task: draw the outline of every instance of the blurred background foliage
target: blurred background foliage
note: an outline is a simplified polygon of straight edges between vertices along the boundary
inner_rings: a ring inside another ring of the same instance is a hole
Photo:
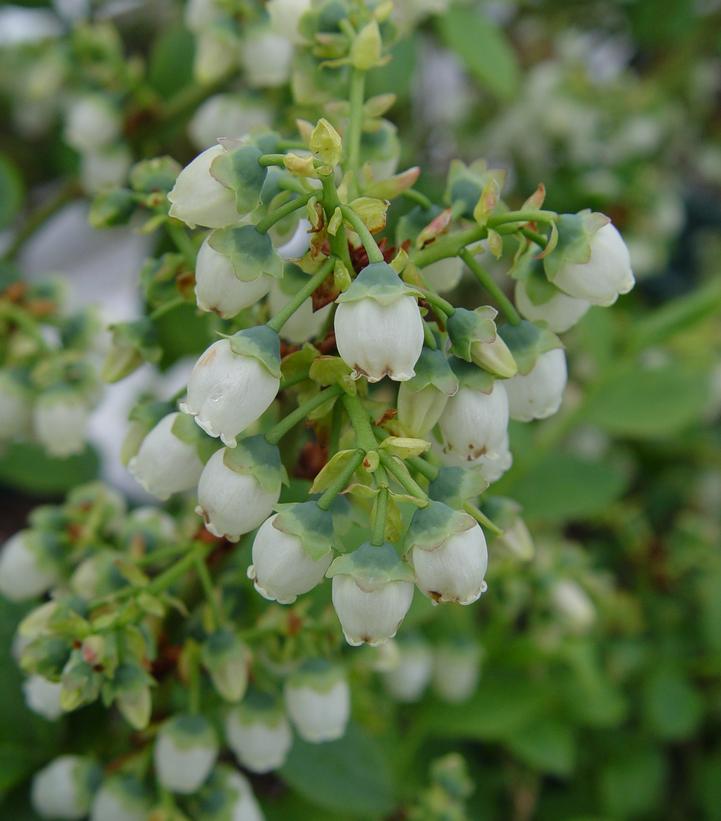
[[[470,702],[453,706],[430,695],[414,706],[383,699],[377,680],[355,691],[358,726],[340,741],[314,748],[299,741],[279,776],[254,783],[269,818],[391,817],[399,801],[427,785],[430,762],[450,750],[464,754],[474,788],[466,810],[472,819],[721,819],[721,217],[721,7],[711,0],[411,2],[397,4],[420,23],[395,48],[393,61],[370,76],[371,93],[392,89],[399,101],[391,114],[402,135],[402,165],[422,165],[421,189],[438,193],[450,158],[484,158],[510,167],[510,199],[546,182],[549,207],[567,212],[588,206],[609,213],[629,243],[639,284],[613,311],[591,310],[569,337],[572,382],[563,412],[548,422],[511,428],[515,464],[497,489],[520,500],[536,541],[536,554],[528,564],[493,555],[483,605],[442,616],[471,622],[484,647],[481,680]],[[161,128],[152,116],[159,104],[192,87],[193,41],[173,3],[118,4],[112,19],[128,76],[125,134],[137,157],[167,153],[184,163],[197,151],[186,131],[193,94]],[[31,818],[22,787],[31,771],[60,751],[85,748],[108,733],[107,716],[95,706],[53,725],[26,710],[9,644],[23,608],[4,602],[0,606],[0,791],[7,793],[0,812],[5,819]],[[59,119],[35,137],[19,126],[9,91],[39,54],[30,46],[1,49],[0,156],[0,228],[6,228],[51,198],[53,182],[75,176],[78,159],[61,141]],[[65,489],[97,475],[100,463],[94,451],[58,463],[30,445],[16,445],[0,454],[2,537],[14,532],[37,500],[57,500]],[[207,320],[184,308],[158,323],[169,361],[204,348]],[[282,86],[259,94],[281,127],[308,113]],[[58,41],[75,52],[75,70],[87,76],[96,60],[77,33]]]

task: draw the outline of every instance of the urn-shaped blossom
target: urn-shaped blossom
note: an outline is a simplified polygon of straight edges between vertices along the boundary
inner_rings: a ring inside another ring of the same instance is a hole
[[[64,458],[82,452],[85,446],[89,415],[88,403],[80,394],[71,390],[59,389],[45,392],[37,398],[33,408],[33,427],[35,435],[50,455],[60,458]]]
[[[407,381],[415,375],[414,368],[423,348],[423,323],[414,290],[403,283],[387,262],[377,262],[364,268],[345,292],[337,298],[338,305],[334,322],[336,341],[340,355],[353,370],[354,379],[364,375],[370,382],[376,382],[387,376],[396,381]]]
[[[289,605],[300,595],[309,591],[322,580],[332,560],[333,527],[331,513],[321,510],[314,501],[281,505],[281,511],[267,519],[257,532],[252,549],[252,563],[248,569],[248,577],[252,579],[256,590],[265,598]]]
[[[467,513],[453,509],[442,502],[432,501],[424,508],[418,509],[414,514],[406,536],[405,548],[414,570],[418,587],[435,602],[455,602],[466,605],[476,601],[486,589],[485,576],[488,563],[487,545],[483,532],[477,522]]]
[[[133,774],[120,772],[105,779],[93,799],[90,815],[90,821],[146,821],[150,815],[153,807],[152,795],[139,779]]]
[[[543,260],[547,277],[555,286],[570,296],[596,305],[607,306],[613,304],[619,296],[630,291],[635,283],[628,249],[617,229],[604,215],[585,211],[578,214],[563,214],[558,222],[559,239],[555,250]]]
[[[350,689],[343,670],[320,659],[314,659],[305,663],[302,668],[288,678],[284,688],[284,698],[287,711],[300,736],[306,741],[316,743],[331,741],[343,736],[350,716]]]
[[[374,647],[394,637],[411,604],[413,595],[413,573],[406,563],[402,562],[393,547],[387,543],[381,546],[365,544],[351,553],[337,557],[328,570],[327,575],[332,578],[332,600],[347,642],[354,647],[366,643]]]
[[[199,795],[193,816],[198,821],[263,821],[264,815],[257,801],[247,778],[235,768],[222,764],[217,766]]]
[[[23,601],[43,594],[60,580],[60,561],[61,552],[54,535],[50,532],[27,529],[18,532],[8,539],[0,550],[0,594],[13,601]]]
[[[569,296],[548,282],[544,279],[539,289],[534,289],[533,281],[518,280],[515,287],[515,302],[520,313],[529,320],[543,322],[555,333],[564,333],[572,327],[583,317],[590,307],[590,302],[584,299],[579,299]]]
[[[217,692],[227,701],[236,702],[242,698],[246,691],[248,680],[248,671],[251,655],[250,651],[246,644],[230,628],[220,628],[212,633],[204,642],[201,649],[201,657],[203,664],[209,675]]]
[[[280,382],[280,344],[277,334],[265,325],[238,332],[228,339],[222,339],[210,345],[193,368],[188,385],[187,398],[180,406],[182,411],[195,417],[197,424],[210,436],[219,437],[227,447],[235,447],[236,437],[261,416],[276,397]]]
[[[74,755],[62,755],[49,763],[34,776],[31,789],[31,799],[34,810],[43,818],[56,819],[80,819],[85,817],[89,810],[93,794],[100,780],[100,769],[90,758]]]
[[[458,703],[468,700],[475,691],[480,674],[481,650],[476,644],[466,640],[444,642],[434,649],[434,662],[432,679],[433,687],[440,698],[451,703]]]
[[[30,675],[23,683],[23,691],[26,703],[31,710],[49,721],[56,721],[63,713],[60,701],[61,684],[47,679],[39,675]]]
[[[226,715],[224,727],[226,738],[231,749],[241,765],[254,773],[264,773],[279,768],[284,762],[292,744],[292,734],[290,726],[281,705],[265,694],[251,691],[240,704],[232,708]]]
[[[443,413],[449,398],[457,393],[459,386],[458,380],[451,369],[446,356],[442,351],[429,349],[424,347],[416,364],[416,374],[411,380],[401,383],[398,393],[397,406],[399,422],[408,433],[417,436],[423,436],[435,426]]]
[[[203,516],[208,530],[214,535],[236,541],[244,534],[254,530],[271,515],[280,495],[283,473],[278,447],[270,444],[261,435],[239,440],[235,448],[222,448],[212,455],[202,471],[198,484],[198,506],[195,511]]]
[[[29,431],[32,411],[32,396],[30,391],[19,377],[9,371],[0,371],[0,441],[13,439],[21,436]]]
[[[555,348],[539,355],[533,368],[526,374],[519,373],[505,383],[510,414],[511,418],[520,421],[528,421],[545,418],[554,414],[560,408],[567,379],[567,373],[565,353],[562,348]]]
[[[317,336],[323,328],[331,309],[330,304],[314,312],[311,298],[307,299],[284,324],[279,333],[282,338],[294,344],[301,344]],[[303,285],[307,284],[308,276],[293,264],[286,264],[282,279],[273,281],[270,291],[268,303],[272,315],[281,311]]]
[[[207,778],[215,762],[218,752],[218,742],[215,732],[209,722],[202,715],[192,714],[179,714],[166,721],[161,728],[156,738],[153,754],[156,776],[159,782],[168,790],[183,794],[194,793]]]
[[[262,26],[248,27],[243,40],[241,55],[242,66],[244,70],[244,78],[250,88],[264,88],[280,86],[287,82],[289,76],[293,51],[292,43],[284,37],[276,33],[268,27]]]
[[[145,490],[163,501],[173,494],[191,489],[197,484],[203,470],[204,464],[216,446],[213,440],[203,434],[188,417],[175,411],[163,417],[146,436],[136,454],[128,463],[129,471]]]
[[[121,127],[121,118],[117,109],[110,100],[100,94],[88,94],[75,99],[66,110],[64,136],[67,143],[79,152],[89,152],[107,145],[114,141],[120,133]]]
[[[417,636],[412,636],[407,639],[400,637],[396,641],[398,648],[398,657],[394,666],[382,674],[383,683],[389,694],[396,700],[402,702],[414,702],[419,700],[430,681],[433,665],[433,653],[429,643]]]
[[[483,306],[473,311],[458,307],[446,323],[453,353],[466,362],[473,363],[493,375],[505,379],[514,375],[518,369],[512,353],[501,336],[497,332],[495,321],[498,312],[490,306]]]

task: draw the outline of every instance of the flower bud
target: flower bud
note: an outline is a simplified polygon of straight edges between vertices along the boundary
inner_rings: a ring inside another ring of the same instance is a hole
[[[171,205],[169,212],[170,216],[180,219],[191,227],[198,225],[214,228],[235,224],[241,220],[236,205],[236,199],[232,190],[219,182],[211,173],[211,165],[215,159],[225,154],[225,149],[219,144],[204,151],[180,172],[173,188],[167,195]]]
[[[350,714],[350,688],[342,670],[322,660],[317,659],[305,663],[303,667],[286,681],[284,692],[285,704],[289,715],[301,738],[310,743],[318,743],[330,741],[340,738],[344,735]]]
[[[488,563],[488,555],[485,537],[479,525],[469,514],[454,510],[441,502],[432,501],[426,507],[415,511],[406,538],[405,548],[409,553],[409,559],[415,571],[417,585],[435,603],[452,601],[466,606],[477,600],[487,587],[484,579]]]
[[[63,458],[82,452],[85,448],[89,411],[86,401],[78,394],[69,390],[59,389],[45,392],[37,398],[33,411],[33,424],[35,435],[51,456]]]
[[[122,124],[119,112],[107,98],[100,94],[88,94],[77,99],[71,104],[66,113],[64,136],[67,143],[76,150],[82,153],[94,151],[111,143],[119,136]]]
[[[201,657],[203,664],[208,672],[215,688],[224,699],[231,702],[239,701],[245,693],[248,681],[248,667],[250,659],[250,652],[248,648],[230,629],[219,629],[210,635],[203,644]]]
[[[116,671],[112,682],[116,705],[123,716],[134,729],[143,730],[148,724],[152,710],[152,698],[150,688],[154,681],[144,669],[135,663],[125,663],[120,665]]]
[[[635,282],[628,250],[619,232],[605,216],[583,211],[579,214],[563,214],[558,222],[559,240],[555,250],[543,260],[548,278],[555,286],[574,298],[584,300],[596,305],[607,306],[613,304],[619,296],[628,292],[633,288]]]
[[[252,131],[270,127],[272,123],[272,113],[270,108],[262,102],[248,95],[232,93],[215,94],[201,104],[195,112],[188,125],[188,132],[192,141],[200,151],[214,145],[219,137],[250,133]]]
[[[301,305],[285,323],[279,333],[282,338],[295,345],[301,344],[317,336],[324,326],[331,309],[330,303],[317,311],[314,311],[311,299],[307,299]],[[308,277],[304,274],[295,265],[289,264],[285,266],[285,272],[281,280],[274,280],[270,289],[268,304],[272,315],[279,313],[307,281]]]
[[[498,381],[494,381],[489,393],[462,386],[456,395],[450,398],[439,421],[445,444],[443,450],[444,454],[454,463],[472,462],[483,457],[494,459],[498,457],[502,451],[507,432],[509,412],[505,386]]]
[[[299,23],[302,17],[311,7],[311,0],[268,0],[266,8],[270,18],[270,26],[275,33],[296,44],[302,43],[303,39],[298,30]]]
[[[244,37],[241,52],[241,60],[245,81],[250,88],[263,88],[280,86],[286,83],[290,75],[291,62],[293,51],[292,44],[284,37],[277,34],[269,28],[259,26],[248,29]]]
[[[8,441],[19,437],[28,432],[32,409],[32,396],[30,391],[15,374],[4,369],[0,374],[0,441]]]
[[[372,263],[362,270],[347,290],[337,298],[338,306],[334,321],[336,341],[340,355],[353,370],[353,378],[364,376],[371,382],[379,381],[386,375],[396,381],[407,381],[415,375],[414,367],[423,347],[423,323],[414,291],[403,283],[387,263]]]
[[[252,579],[256,590],[265,598],[283,604],[293,603],[298,596],[309,591],[322,580],[332,560],[332,519],[329,513],[320,510],[314,501],[285,506],[281,512],[272,516],[263,523],[255,537],[252,549],[252,563],[248,569],[248,577]]]
[[[6,541],[0,553],[0,593],[12,601],[21,601],[42,595],[60,580],[59,552],[52,533],[42,533],[32,530],[21,530]]]
[[[56,721],[63,713],[60,701],[61,684],[47,679],[39,675],[30,675],[23,683],[23,691],[28,708],[49,721]]]
[[[423,348],[416,365],[416,374],[411,380],[401,383],[397,398],[398,420],[407,432],[416,436],[424,436],[436,425],[444,410],[449,397],[458,392],[459,384],[448,363],[447,357],[442,351]]]
[[[463,261],[458,257],[450,257],[436,261],[423,268],[422,273],[423,279],[430,288],[438,293],[444,293],[452,291],[459,283],[463,274]]]
[[[447,702],[456,703],[464,702],[472,696],[476,689],[480,673],[480,665],[481,655],[479,647],[469,642],[442,643],[435,648],[432,680],[434,689],[440,698]]]
[[[89,556],[77,565],[70,579],[71,590],[77,595],[86,600],[109,594],[128,583],[118,570],[117,563],[123,556],[117,550],[101,549]]]
[[[379,547],[365,544],[351,553],[340,556],[331,564],[327,574],[332,580],[332,600],[347,642],[354,647],[364,643],[376,646],[394,637],[411,604],[413,593],[413,575],[409,567],[401,561],[392,546],[388,544]]]
[[[567,379],[566,357],[562,348],[555,348],[540,355],[532,369],[526,374],[518,374],[505,383],[511,419],[527,422],[536,419],[542,419],[552,415],[560,408]]]
[[[183,794],[194,793],[207,778],[215,762],[218,752],[218,743],[215,732],[209,722],[200,715],[182,714],[173,717],[164,723],[156,738],[154,750],[154,761],[157,779],[168,790]]]
[[[496,335],[492,341],[484,342],[474,341],[471,346],[471,359],[475,364],[502,379],[508,379],[517,373],[518,367],[509,348],[500,336]]]
[[[139,779],[133,774],[120,772],[105,779],[93,800],[90,815],[90,821],[146,821],[150,816],[153,805],[152,797]]]
[[[54,759],[34,776],[31,789],[31,799],[34,810],[43,818],[60,819],[82,819],[88,814],[92,797],[101,777],[100,771],[96,764],[87,758],[74,755],[64,755]]]
[[[236,437],[264,413],[276,397],[280,383],[280,349],[278,336],[265,325],[238,332],[230,339],[222,339],[210,345],[194,367],[189,380],[186,402],[180,405],[182,411],[195,417],[196,423],[210,436],[219,437],[227,447],[235,447]]]
[[[551,590],[551,601],[555,610],[565,624],[575,633],[581,634],[587,632],[594,624],[596,617],[596,613],[593,603],[583,588],[575,581],[568,579],[561,579],[555,582]]]
[[[270,288],[273,278],[261,272],[255,279],[247,281],[237,278],[227,257],[213,249],[206,237],[197,255],[195,272],[196,276],[195,295],[198,306],[201,310],[214,312],[225,319],[234,317],[242,310],[255,304],[265,296]]]
[[[160,361],[163,352],[159,342],[156,330],[152,321],[148,317],[137,320],[113,324],[108,328],[112,334],[112,342],[102,366],[100,374],[102,379],[106,382],[111,383],[119,381],[135,371],[146,362],[156,363]]]
[[[193,33],[197,34],[223,20],[224,12],[222,4],[217,0],[189,0],[184,8],[183,20],[187,29]]]
[[[237,542],[242,535],[255,529],[271,515],[280,495],[282,479],[282,469],[279,452],[275,446],[268,444],[262,435],[243,440],[233,449],[222,449],[215,452],[205,465],[198,484],[198,506],[195,511],[205,518],[206,527],[213,535]]]
[[[433,666],[433,653],[428,643],[418,637],[404,640],[397,640],[399,656],[396,666],[382,675],[383,683],[389,694],[397,701],[405,703],[415,702],[420,699],[430,680]]]
[[[198,797],[198,812],[193,817],[200,821],[263,821],[264,817],[247,778],[232,767],[225,765],[218,765]]]
[[[172,494],[189,490],[197,484],[204,466],[197,443],[188,434],[185,418],[178,411],[164,416],[146,436],[137,453],[128,463],[128,470],[147,492],[162,500],[168,499]]]
[[[527,285],[520,279],[515,285],[515,302],[520,313],[529,320],[545,322],[554,333],[564,333],[572,327],[583,317],[590,307],[590,303],[585,300],[571,297],[559,290],[546,301],[538,304],[534,303],[529,294]]]
[[[228,711],[225,721],[225,733],[228,744],[241,765],[254,773],[264,773],[280,768],[285,761],[292,744],[292,735],[290,726],[281,707],[268,696],[253,691],[242,703]]]
[[[193,64],[193,75],[196,81],[201,85],[209,86],[219,82],[237,66],[239,55],[239,42],[234,32],[228,29],[217,26],[199,32],[195,40],[195,50]]]
[[[95,194],[104,189],[122,186],[126,181],[132,162],[132,154],[126,145],[119,144],[83,153],[81,157],[80,177],[85,193]]]

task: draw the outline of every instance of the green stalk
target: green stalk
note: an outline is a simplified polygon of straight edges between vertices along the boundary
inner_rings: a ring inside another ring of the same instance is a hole
[[[485,226],[477,226],[441,237],[422,250],[411,255],[411,260],[417,267],[422,268],[442,259],[457,256],[464,247],[485,238],[487,231]]]
[[[465,248],[460,254],[460,257],[476,277],[480,283],[496,302],[508,321],[513,325],[517,325],[521,322],[521,318],[512,302],[508,298],[486,270],[482,267],[476,258]]]
[[[555,212],[547,210],[527,210],[525,211],[512,211],[490,217],[487,222],[488,227],[492,228],[509,223],[518,222],[553,222],[557,220],[559,215]]]
[[[179,296],[160,306],[153,310],[147,317],[151,320],[156,320],[180,306],[186,304],[186,300],[182,297]]]
[[[204,546],[199,546],[191,549],[180,559],[173,565],[154,579],[145,589],[148,593],[155,594],[162,592],[172,585],[179,579],[195,564],[196,556],[203,556],[205,551]]]
[[[423,500],[428,501],[428,496],[421,486],[407,474],[402,471],[396,464],[393,456],[384,450],[379,450],[380,461],[406,491],[411,495]]]
[[[334,499],[347,485],[356,469],[360,466],[365,456],[365,452],[359,449],[355,453],[342,472],[330,486],[326,489],[318,500],[317,504],[323,510],[328,510]]]
[[[449,302],[441,297],[433,291],[429,289],[416,286],[423,296],[425,300],[440,311],[447,316],[452,316],[455,312],[455,307]]]
[[[531,229],[527,228],[521,228],[520,233],[525,237],[533,242],[542,248],[545,248],[547,244],[547,238],[543,235]]]
[[[274,225],[290,214],[299,209],[304,207],[310,198],[316,194],[312,192],[291,200],[267,215],[256,224],[255,229],[262,233],[266,232]]]
[[[191,238],[186,233],[184,227],[170,217],[165,225],[167,232],[174,243],[183,256],[184,260],[193,271],[195,269],[197,253],[197,249]]]
[[[341,206],[332,173],[321,177],[323,197],[322,200],[326,218],[326,223],[330,221],[336,208]],[[328,236],[332,253],[342,261],[351,275],[354,273],[354,267],[350,257],[346,233],[345,226],[341,225],[335,236],[329,235]]]
[[[421,474],[430,481],[436,479],[439,473],[439,469],[435,466],[427,462],[422,457],[411,457],[405,461],[417,472]]]
[[[356,434],[359,446],[366,452],[375,450],[377,445],[377,441],[370,422],[369,417],[360,400],[357,396],[353,396],[346,394],[343,398],[343,403],[353,428]]]
[[[381,487],[376,498],[376,503],[374,509],[373,523],[371,539],[371,543],[375,546],[380,546],[384,544],[385,540],[385,526],[387,514],[388,498],[388,487]]]
[[[432,209],[433,205],[432,201],[424,194],[416,189],[411,188],[405,190],[401,193],[404,198],[421,206],[423,209],[428,210]]]
[[[428,324],[425,322],[423,323],[424,339],[424,343],[426,347],[433,349],[437,349],[437,343],[432,331]]]
[[[347,205],[341,205],[340,209],[343,216],[351,224],[358,235],[366,251],[370,263],[376,263],[385,261],[383,255],[375,239],[359,215],[355,213],[351,207]]]
[[[477,521],[484,528],[497,535],[501,535],[504,531],[492,522],[486,515],[470,502],[464,502],[463,509]]]
[[[215,590],[207,567],[204,558],[196,553],[195,567],[211,611],[212,621],[212,629],[217,629],[223,624],[223,619],[219,604],[217,591]]]
[[[331,271],[333,266],[333,257],[328,257],[317,272],[310,277],[306,283],[294,296],[266,325],[277,333],[294,313],[298,310],[305,300],[310,297],[317,287],[322,284]]]
[[[350,80],[349,101],[350,108],[347,138],[347,161],[345,170],[351,173],[350,186],[354,196],[358,193],[358,182],[357,178],[360,165],[360,149],[362,133],[364,98],[365,94],[365,72],[354,67],[352,71]]]
[[[265,434],[266,440],[272,444],[277,444],[284,435],[290,431],[293,427],[304,419],[314,410],[322,405],[329,400],[340,395],[343,390],[338,386],[331,386],[322,391],[318,394],[300,405],[295,410],[274,426]]]
[[[190,714],[197,714],[200,710],[200,671],[198,649],[194,641],[191,640],[190,650],[187,654],[188,658],[188,674],[189,678],[188,687],[188,706]]]
[[[275,166],[285,167],[286,154],[280,153],[269,153],[267,154],[263,154],[258,158],[258,162],[262,167]]]

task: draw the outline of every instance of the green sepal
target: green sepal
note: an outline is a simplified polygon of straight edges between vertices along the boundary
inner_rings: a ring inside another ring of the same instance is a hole
[[[285,477],[285,470],[282,464],[279,450],[275,445],[271,444],[262,435],[258,435],[238,440],[236,448],[226,448],[223,455],[223,462],[226,467],[237,473],[253,476],[265,492],[273,494],[279,493]]]
[[[357,449],[338,450],[330,459],[316,476],[309,491],[310,494],[321,494],[333,484],[343,473],[351,462],[361,451]],[[348,483],[352,483],[352,476]]]
[[[388,305],[407,295],[419,297],[420,292],[404,283],[389,264],[384,262],[370,263],[363,269],[354,280],[348,289],[337,298],[337,303],[352,302],[368,298],[372,299],[383,305]]]
[[[479,506],[483,513],[497,525],[500,529],[504,531],[510,527],[518,518],[521,515],[522,509],[520,504],[511,498],[498,496],[484,496]]]
[[[463,216],[470,219],[474,219],[474,211],[484,191],[488,189],[489,184],[494,184],[498,191],[502,190],[507,172],[503,169],[489,169],[485,161],[479,160],[468,166],[459,160],[452,160],[450,164],[444,200],[449,206],[461,200],[464,204]]]
[[[451,349],[454,354],[467,362],[472,362],[471,349],[474,342],[485,343],[492,342],[496,337],[496,325],[494,320],[498,312],[490,306],[482,306],[473,311],[458,307],[453,314],[448,318],[446,327],[451,341]]]
[[[568,264],[585,264],[591,259],[591,241],[596,232],[611,221],[606,215],[586,209],[576,214],[562,214],[555,223],[556,233],[556,243],[552,253],[545,256],[543,260],[545,272],[549,281],[553,282],[559,271]]]
[[[416,239],[423,229],[444,210],[434,204],[429,210],[417,205],[399,219],[396,228],[396,246],[401,247],[406,241],[414,245]]]
[[[291,674],[286,681],[290,687],[309,687],[318,692],[328,692],[336,684],[345,678],[343,668],[333,664],[324,659],[316,658],[305,661],[300,668]]]
[[[426,507],[416,510],[411,520],[404,543],[404,554],[416,547],[426,550],[432,550],[439,547],[455,535],[468,531],[477,523],[469,514],[452,508],[440,501],[431,501]]]
[[[283,262],[274,249],[269,234],[257,231],[253,224],[215,229],[209,236],[209,246],[225,257],[231,265],[236,278],[244,282],[252,281],[265,274],[278,278],[283,277]]]
[[[281,702],[268,693],[251,687],[245,695],[241,703],[233,706],[232,711],[241,723],[248,724],[260,718],[263,722],[272,725],[276,725],[285,719],[285,711]]]
[[[220,183],[234,192],[236,205],[239,215],[247,214],[258,206],[262,189],[266,176],[266,170],[258,161],[263,152],[253,145],[242,145],[231,150],[227,150],[213,160],[210,166],[210,174]]]
[[[279,277],[279,286],[281,291],[288,296],[293,296],[308,282],[309,276],[297,265],[293,263],[285,263],[282,267]]]
[[[179,163],[169,156],[164,156],[140,161],[133,166],[130,172],[129,178],[132,189],[138,193],[149,194],[155,192],[169,192],[173,187],[182,169]]]
[[[453,508],[461,508],[466,501],[474,501],[487,489],[488,483],[484,478],[480,468],[474,467],[449,466],[440,468],[438,475],[430,484],[428,491],[429,496],[434,500],[442,502]]]
[[[376,546],[366,543],[350,553],[339,556],[332,562],[325,575],[329,578],[340,575],[350,575],[362,586],[376,587],[386,583],[398,581],[414,582],[414,573],[407,563],[403,562],[392,545],[387,542],[380,546]]]
[[[251,655],[249,648],[238,636],[235,632],[227,628],[220,628],[207,637],[201,647],[201,660],[209,675],[217,692],[227,701],[234,702],[240,701],[245,693],[247,685],[247,673]]]
[[[301,349],[284,356],[281,362],[282,378],[287,382],[293,381],[297,377],[307,375],[312,364],[319,354],[318,350],[310,343],[306,342]]]
[[[352,378],[352,369],[338,356],[321,355],[316,357],[310,365],[309,376],[311,380],[322,386],[338,385],[343,388],[345,392],[351,395],[357,395],[357,381]]]
[[[467,362],[461,359],[455,357],[450,360],[451,367],[461,387],[466,387],[487,394],[492,393],[495,378],[489,373],[471,362]]]
[[[160,257],[150,257],[145,260],[140,272],[140,283],[143,294],[147,303],[154,308],[159,307],[177,298],[179,294],[186,296],[194,302],[194,296],[192,292],[193,280],[192,273],[181,253],[163,253]]]
[[[333,549],[334,535],[332,516],[328,512],[321,509],[314,500],[308,502],[281,504],[276,506],[278,514],[273,523],[274,527],[284,533],[295,536],[300,540],[304,552],[311,558],[315,560],[320,558]]]
[[[414,392],[418,392],[429,386],[433,386],[448,397],[456,394],[459,388],[459,382],[450,365],[447,357],[441,350],[424,347],[418,360],[415,365],[415,376],[404,384]]]
[[[173,715],[161,728],[161,732],[169,732],[174,745],[182,749],[194,748],[203,745],[214,749],[217,743],[216,735],[209,721],[201,715],[185,713]]]
[[[242,356],[247,356],[257,359],[271,375],[279,379],[281,375],[280,358],[280,340],[278,334],[266,325],[261,325],[241,330],[229,337],[230,346],[233,353]]]
[[[528,374],[534,367],[540,355],[553,349],[563,347],[559,337],[548,329],[527,320],[523,320],[515,325],[507,324],[500,327],[499,334],[509,348],[518,367],[518,373],[522,375]]]
[[[171,428],[171,433],[181,441],[194,447],[199,459],[205,464],[220,445],[217,439],[209,436],[205,432],[201,430],[192,417],[186,414],[180,413],[175,419]]]
[[[155,681],[139,664],[131,663],[123,663],[118,667],[112,680],[106,682],[103,686],[103,700],[108,707],[115,700],[117,707],[129,723],[137,730],[142,730],[148,725],[152,708],[152,702],[150,698],[150,687],[155,686]]]
[[[545,304],[562,292],[547,279],[542,261],[535,258],[531,258],[519,266],[516,273],[512,274],[513,278],[523,282],[527,296],[532,304],[537,305]]]
[[[119,381],[133,372],[145,362],[158,363],[162,357],[163,351],[160,345],[155,326],[149,318],[143,318],[135,321],[119,323],[109,326],[112,336],[112,344],[102,366],[100,374],[104,382],[113,383]]]
[[[120,188],[103,191],[94,197],[89,210],[88,221],[92,228],[99,229],[126,225],[135,211],[137,206],[136,198],[132,191]]]

